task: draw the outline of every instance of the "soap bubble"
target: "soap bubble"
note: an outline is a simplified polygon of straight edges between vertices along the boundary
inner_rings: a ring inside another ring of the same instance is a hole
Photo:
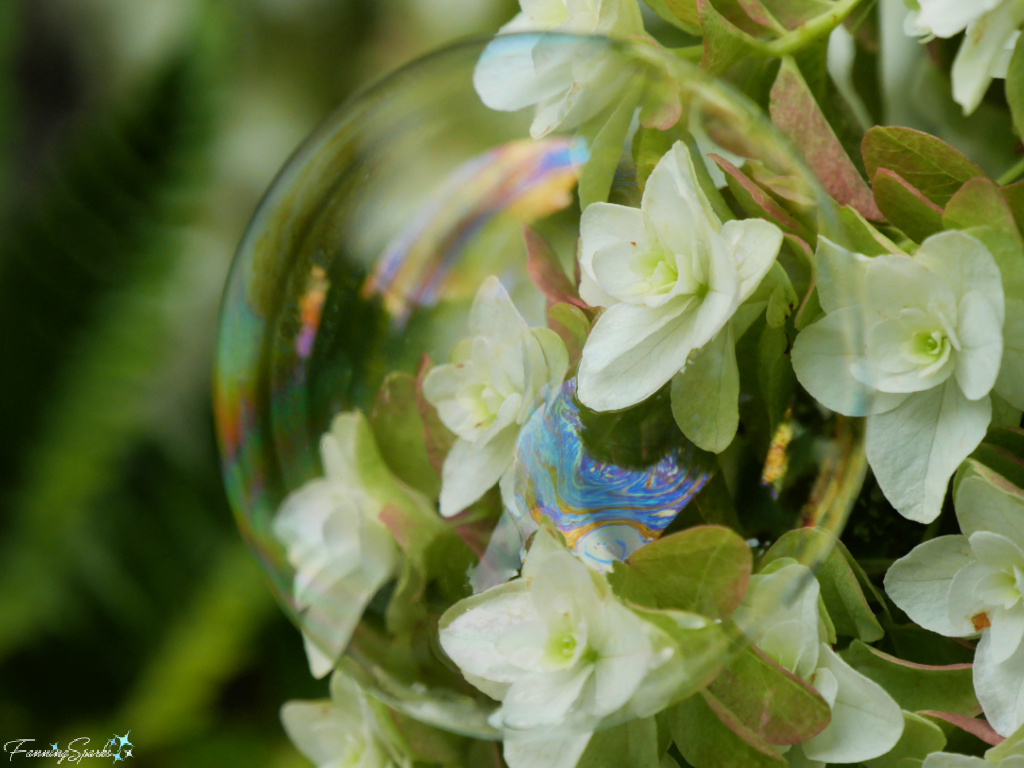
[[[813,525],[827,535],[799,537],[786,554],[813,567],[821,562],[838,534],[865,472],[860,422],[827,412],[796,385],[787,357],[795,323],[810,322],[815,234],[845,240],[834,203],[753,103],[684,62],[666,58],[648,42],[524,34],[456,46],[413,63],[352,99],[312,135],[283,169],[257,211],[241,243],[224,295],[214,395],[226,484],[244,538],[260,560],[281,603],[303,633],[312,668],[320,676],[339,663],[385,703],[423,721],[472,736],[496,738],[488,717],[498,705],[465,680],[439,646],[438,617],[460,600],[517,576],[533,533],[548,520],[586,564],[604,573],[660,537],[710,524],[731,528],[759,556],[787,533]],[[589,409],[576,398],[576,364],[595,310],[577,296],[580,199],[637,207],[652,166],[678,140],[686,144],[707,190],[719,189],[728,215],[744,218],[782,210],[790,228],[777,261],[793,290],[771,292],[747,314],[737,345],[740,426],[737,438],[718,456],[693,445],[676,426],[668,385],[635,406],[605,413]],[[731,626],[732,645],[691,661],[694,676],[704,679],[741,647],[743,627]],[[842,343],[857,348],[857,328]]]

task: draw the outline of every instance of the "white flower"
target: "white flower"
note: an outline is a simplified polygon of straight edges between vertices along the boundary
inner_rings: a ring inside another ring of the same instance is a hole
[[[948,38],[966,30],[965,37],[957,53],[952,69],[953,97],[968,115],[976,109],[993,78],[1005,78],[1011,55],[1019,34],[1019,28],[1024,22],[1024,0],[919,0],[920,10],[909,13],[904,29],[909,35]]]
[[[697,181],[691,158],[684,144],[677,142],[650,174],[639,209],[606,203],[593,203],[582,214],[580,250],[581,274],[580,296],[592,305],[606,307],[585,343],[578,375],[580,401],[598,411],[621,409],[636,404],[657,391],[687,364],[688,357],[721,333],[740,304],[751,295],[774,262],[783,238],[779,228],[759,218],[721,223]]]
[[[1003,355],[1004,297],[999,269],[986,246],[963,232],[943,232],[927,239],[913,257],[887,254],[871,258],[850,252],[821,237],[817,254],[819,300],[827,316],[800,332],[791,355],[798,380],[811,395],[831,410],[850,416],[867,416],[866,456],[885,496],[905,518],[928,523],[939,514],[950,475],[983,438],[991,417],[990,390],[1016,401],[1011,382],[997,382]]]
[[[939,752],[931,753],[925,757],[921,768],[1024,768],[1024,741],[1009,739],[1007,741],[986,751],[984,759],[967,755]]]
[[[650,716],[648,701],[659,700],[665,688],[674,684],[680,654],[671,639],[657,627],[639,618],[613,596],[604,576],[591,571],[556,543],[547,529],[540,529],[524,564],[522,577],[458,603],[441,617],[439,642],[470,683],[502,703],[491,722],[503,732],[506,760],[511,768],[573,768],[593,733],[603,719],[625,709],[631,716]],[[706,625],[706,621],[693,615],[694,629]]]
[[[377,517],[380,507],[367,492],[357,471],[359,430],[366,428],[357,412],[336,417],[331,431],[322,437],[320,447],[325,476],[308,482],[285,499],[273,523],[274,534],[285,546],[288,560],[295,570],[293,593],[295,609],[302,614],[303,636],[311,671],[317,679],[327,674],[345,648],[369,600],[393,574],[399,561],[399,551],[392,535]]]
[[[818,734],[788,750],[787,757],[791,765],[819,768],[827,763],[856,763],[881,756],[893,748],[902,734],[903,720],[900,707],[886,691],[851,667],[834,652],[828,643],[828,634],[819,611],[819,586],[811,571],[803,565],[791,561],[771,572],[753,575],[735,619],[742,626],[753,626],[753,643],[781,666],[810,683],[827,702],[831,710],[830,724]],[[772,606],[770,615],[757,610],[755,606]]]
[[[535,116],[529,132],[533,138],[543,137],[558,127],[573,128],[594,116],[615,101],[628,77],[619,54],[610,51],[606,44],[594,40],[536,36],[496,39],[486,48],[474,71],[474,87],[485,105],[494,110],[515,111],[536,104]],[[530,31],[615,37],[644,34],[639,4],[634,0],[520,0],[523,11],[499,30],[499,34]]]
[[[893,600],[916,624],[948,637],[968,637],[981,633],[973,668],[974,687],[980,703],[993,729],[1006,736],[1024,724],[1024,574],[1024,503],[1020,491],[971,461],[956,486],[955,509],[963,535],[946,535],[927,541],[893,564],[885,576],[885,589]]]
[[[289,701],[282,706],[281,719],[287,735],[299,751],[319,768],[396,768],[397,764],[390,755],[375,729],[376,720],[365,694],[355,682],[340,672],[336,672],[331,681],[331,699],[319,701]]]
[[[568,356],[564,343],[553,331],[543,328],[529,329],[498,280],[492,276],[485,280],[475,298],[469,314],[469,329],[472,337],[458,342],[451,355],[452,363],[433,368],[424,379],[423,395],[437,410],[440,419],[458,438],[450,450],[443,465],[440,510],[444,517],[454,516],[478,499],[501,478],[511,465],[519,427],[536,405],[541,389],[550,383],[560,384],[568,367]]]

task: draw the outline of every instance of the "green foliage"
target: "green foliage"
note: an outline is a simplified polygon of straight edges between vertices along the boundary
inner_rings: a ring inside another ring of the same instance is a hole
[[[896,700],[903,709],[911,711],[936,710],[972,716],[981,711],[975,696],[969,664],[957,664],[945,666],[931,666],[904,661],[875,650],[855,639],[841,655],[846,662],[856,670],[880,685]]]
[[[656,608],[688,611],[715,618],[723,618],[731,613],[742,598],[751,570],[751,553],[745,542],[732,530],[717,526],[697,526],[659,539],[637,551],[625,566],[617,562],[609,579],[614,590],[626,599]]]

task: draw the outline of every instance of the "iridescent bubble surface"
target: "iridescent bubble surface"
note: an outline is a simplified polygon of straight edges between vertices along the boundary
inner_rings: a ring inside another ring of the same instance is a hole
[[[549,517],[581,558],[602,569],[666,535],[698,526],[725,525],[751,544],[754,557],[785,532],[810,524],[838,533],[865,472],[860,425],[817,407],[776,365],[786,353],[786,335],[766,331],[764,302],[753,308],[738,342],[740,433],[719,456],[694,449],[679,434],[663,393],[627,411],[594,414],[578,407],[571,394],[582,338],[598,313],[576,294],[581,194],[636,208],[640,203],[643,157],[625,143],[642,119],[658,123],[647,135],[657,148],[685,138],[737,218],[754,215],[728,187],[711,154],[800,190],[801,221],[842,243],[845,236],[834,206],[795,154],[754,105],[684,62],[653,58],[647,44],[561,36],[516,35],[459,45],[408,66],[351,100],[312,135],[283,169],[259,207],[240,245],[224,296],[217,355],[215,406],[226,486],[243,536],[264,567],[274,591],[321,665],[341,664],[375,695],[415,718],[484,739],[498,736],[487,718],[498,705],[466,680],[438,646],[438,619],[446,610],[484,588],[517,576],[531,521]],[[446,460],[460,443],[425,393],[425,380],[468,348],[471,308],[483,285],[498,285],[533,338],[520,334],[528,371],[540,360],[534,345],[558,335],[568,352],[567,369],[555,388],[528,394],[511,421],[522,429],[508,441],[510,471],[457,516],[442,517],[439,502]],[[615,73],[611,103],[589,102],[541,137],[530,137],[540,113],[531,105],[501,112],[485,106],[473,84],[484,50],[489,68],[539,47],[559,61],[594,60]],[[808,243],[789,238],[778,260],[801,302],[812,286]],[[347,593],[363,608],[351,632],[335,601]],[[739,645],[714,657],[688,659],[696,676],[726,662]],[[799,559],[814,566],[827,552],[810,543]],[[614,118],[622,128],[614,142],[599,129]],[[338,562],[341,553],[363,552],[368,562]],[[765,380],[781,400],[764,403]],[[857,349],[856,328],[841,342]]]
[[[702,489],[715,469],[714,457],[693,446],[676,429],[665,429],[659,439],[652,436],[635,450],[636,445],[617,446],[611,434],[614,430],[634,434],[642,428],[643,415],[615,416],[617,424],[607,425],[608,418],[585,410],[576,400],[576,380],[568,380],[555,398],[534,412],[519,433],[512,473],[514,504],[510,511],[524,531],[532,530],[544,515],[551,519],[574,553],[599,570],[610,570],[614,561],[624,561],[636,550],[660,536],[692,498]]]

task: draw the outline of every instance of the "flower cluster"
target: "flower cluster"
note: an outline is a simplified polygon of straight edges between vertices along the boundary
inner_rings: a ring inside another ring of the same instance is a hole
[[[534,204],[556,185],[535,181],[508,220],[528,219],[526,249],[506,258],[507,239],[486,239],[476,266],[438,289],[408,319],[424,349],[397,351],[371,405],[339,414],[319,443],[322,472],[285,496],[270,527],[290,568],[290,597],[316,677],[337,668],[348,647],[395,712],[336,670],[330,702],[288,703],[281,717],[297,746],[320,766],[481,765],[478,742],[412,722],[415,717],[457,733],[497,737],[509,768],[596,768],[603,765],[799,768],[844,764],[883,768],[1024,766],[1024,191],[1012,172],[997,181],[941,139],[910,128],[876,126],[855,136],[851,93],[814,66],[820,42],[861,0],[804,3],[647,0],[657,18],[704,43],[671,51],[648,35],[636,0],[521,0],[521,10],[476,60],[473,83],[484,106],[527,117],[536,146],[588,148],[558,168],[558,205]],[[993,77],[1007,77],[1008,119],[1024,136],[1024,58],[1016,31],[1024,22],[1024,0],[916,0],[906,24],[908,34],[964,39],[937,46],[936,61],[954,50],[951,96],[969,113],[977,108]],[[690,57],[769,107],[772,128],[745,102],[678,60]],[[481,228],[475,211],[445,236],[445,264]],[[867,22],[850,43],[870,61],[879,42]],[[584,155],[575,201],[566,200],[565,184]],[[837,521],[849,507],[855,517],[840,542]]]

